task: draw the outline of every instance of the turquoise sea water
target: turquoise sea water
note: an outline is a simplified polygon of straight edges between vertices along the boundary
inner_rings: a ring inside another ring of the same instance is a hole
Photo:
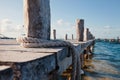
[[[101,74],[101,77],[109,77],[110,79],[111,80],[120,80],[120,42],[119,44],[115,43],[105,42],[96,42],[94,50],[94,55],[93,60],[94,60],[98,61],[96,65],[98,65],[96,70],[99,70],[97,71],[99,72],[96,71],[96,73],[100,74],[98,75],[100,76]]]
[[[94,58],[92,59],[101,60],[105,60],[106,61],[117,69],[118,69],[119,72],[120,70],[120,42],[119,44],[107,42],[96,42],[94,52]]]

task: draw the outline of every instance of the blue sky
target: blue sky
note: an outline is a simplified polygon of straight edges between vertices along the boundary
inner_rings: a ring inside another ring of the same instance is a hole
[[[92,33],[98,38],[115,38],[118,36],[120,36],[119,31],[120,33],[120,0],[52,0],[50,1],[51,5],[51,25],[52,29],[56,29],[57,31],[57,37],[60,38],[64,38],[64,35],[67,33],[70,38],[72,33],[73,34],[76,35],[75,32],[76,31],[75,27],[76,19],[84,19],[85,21],[85,28],[89,28]],[[24,31],[22,26],[23,24],[23,1],[21,0],[1,0],[0,7],[0,30],[4,35],[14,37],[18,37],[18,35],[21,35]]]

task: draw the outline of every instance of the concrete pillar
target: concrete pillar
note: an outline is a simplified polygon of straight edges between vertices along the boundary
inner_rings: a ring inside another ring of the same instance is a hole
[[[50,38],[50,3],[49,1],[51,0],[24,0],[24,25],[26,29],[27,32],[26,37],[30,37],[44,39],[49,40]]]
[[[56,37],[56,30],[54,28],[53,33],[53,38],[55,41]]]
[[[82,19],[77,19],[76,26],[77,32],[76,30],[77,34],[77,41],[83,41],[84,35],[84,20]]]
[[[89,30],[90,29],[86,28],[84,34],[84,41],[88,41],[89,39]]]

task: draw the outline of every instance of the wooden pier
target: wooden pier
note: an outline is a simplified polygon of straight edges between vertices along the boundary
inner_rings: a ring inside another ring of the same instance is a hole
[[[63,72],[72,64],[72,57],[70,53],[71,53],[69,48],[67,47],[48,48],[23,48],[21,47],[17,44],[10,44],[9,42],[7,46],[7,43],[3,43],[1,44],[0,45],[0,76],[0,80],[12,80],[12,79],[14,75],[12,66],[8,64],[17,64],[15,65],[19,66],[21,75],[21,80],[59,80],[59,79]],[[79,55],[83,53],[84,50],[88,47],[93,45],[93,40],[92,40],[85,42],[81,42],[77,43],[73,41],[72,42],[76,47],[79,51],[80,53]]]
[[[18,38],[19,43],[15,42],[17,41],[13,39],[3,40],[5,39],[0,39],[0,80],[63,80],[80,80],[81,76],[80,77],[81,68],[84,64],[83,62],[85,58],[86,57],[83,56],[92,51],[92,47],[94,46],[94,38],[93,36],[88,29],[84,32],[84,20],[82,19],[77,19],[76,28],[77,26],[77,32],[76,30],[77,35],[77,39],[75,39],[67,40],[67,36],[66,34],[65,40],[56,40],[56,31],[55,29],[53,33],[54,37],[54,40],[50,40],[50,11],[49,0],[37,0],[33,3],[32,0],[24,0],[24,17],[25,21],[24,25],[26,28],[26,32],[27,32],[25,37]],[[69,72],[71,77],[69,79],[66,74],[65,79],[63,79],[63,73],[69,68],[70,68],[70,72]]]

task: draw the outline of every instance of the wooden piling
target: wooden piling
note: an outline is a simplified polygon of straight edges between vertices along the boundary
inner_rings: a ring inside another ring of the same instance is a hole
[[[9,75],[15,78],[15,79],[16,80],[21,80],[22,77],[22,79],[31,80],[29,79],[36,80],[50,80],[48,79],[54,80],[58,80],[59,77],[58,76],[67,68],[72,64],[72,74],[71,72],[73,78],[72,80],[80,80],[80,71],[81,67],[80,58],[80,53],[82,53],[83,49],[82,50],[81,46],[84,45],[83,48],[85,48],[90,45],[91,41],[83,43],[75,43],[71,44],[67,42],[65,44],[65,41],[62,47],[61,46],[62,40],[59,44],[60,44],[60,48],[53,48],[53,46],[56,47],[54,46],[58,47],[58,45],[57,46],[52,44],[52,42],[51,40],[52,47],[47,48],[43,49],[44,48],[38,49],[39,45],[37,47],[32,47],[32,49],[30,49],[17,47],[17,45],[8,46],[8,51],[3,51],[6,47],[2,49],[2,53],[3,52],[7,55],[1,54],[0,63],[4,62],[10,62],[17,63],[17,65],[15,65],[11,66],[15,69],[13,72],[14,74],[17,73],[15,76]],[[24,0],[24,25],[27,31],[26,38],[25,36],[23,40],[20,41],[23,41],[23,45],[28,44],[26,45],[30,45],[30,48],[31,48],[31,44],[35,46],[36,45],[42,43],[42,41],[41,39],[45,40],[47,42],[42,44],[44,46],[42,47],[46,47],[44,45],[48,42],[50,42],[47,40],[50,40],[50,5],[49,1],[51,0]],[[77,20],[77,40],[79,41],[83,41],[84,35],[83,37],[84,27],[84,21],[82,18],[81,20]],[[72,56],[70,53],[72,52],[69,52],[67,46],[69,47],[70,45],[70,48],[73,49]],[[54,39],[56,39],[56,30],[54,30],[53,33],[54,35]],[[65,40],[68,40],[68,36],[67,33],[65,36]],[[29,39],[29,41],[24,41],[25,38],[25,40]],[[79,54],[75,54],[75,52],[76,52]],[[15,55],[17,57],[14,59]],[[57,41],[54,43],[57,44]],[[76,65],[77,67],[77,72],[76,69]],[[10,57],[6,57],[6,55],[8,56]],[[4,46],[3,47],[5,46],[1,45],[0,46]],[[77,51],[79,51],[79,53],[78,53]],[[16,78],[18,78],[20,79],[16,79]],[[72,38],[73,40],[73,35]],[[38,40],[40,39],[41,41]],[[35,42],[34,40],[35,38]],[[69,54],[69,58],[68,56]],[[77,58],[77,62],[76,60]],[[1,75],[0,77],[1,79]],[[69,77],[68,79],[70,79]],[[30,37],[32,38],[29,38]],[[66,47],[63,47],[64,46]],[[71,47],[74,47],[72,48]],[[10,53],[12,54],[9,54]],[[2,59],[3,58],[5,59]],[[73,64],[74,63],[76,64]],[[31,76],[28,76],[29,75]],[[77,76],[77,79],[76,78]]]
[[[84,20],[82,19],[77,19],[76,23],[76,27],[77,31],[76,30],[77,34],[77,41],[83,41],[84,35]]]
[[[84,41],[88,41],[89,39],[89,30],[90,29],[86,28],[84,34]]]
[[[69,35],[65,34],[65,40],[68,40],[68,36]]]
[[[74,40],[74,35],[72,33],[72,40]]]
[[[32,0],[24,0],[24,25],[26,29],[27,32],[26,37],[30,37],[34,38],[45,39],[49,40],[50,38],[50,4],[49,0],[34,0],[36,1]]]
[[[53,33],[53,38],[55,41],[56,37],[56,30],[54,28]]]
[[[89,40],[91,40],[92,39],[92,35],[90,31],[89,32],[88,36],[89,34],[88,38],[89,36]]]

